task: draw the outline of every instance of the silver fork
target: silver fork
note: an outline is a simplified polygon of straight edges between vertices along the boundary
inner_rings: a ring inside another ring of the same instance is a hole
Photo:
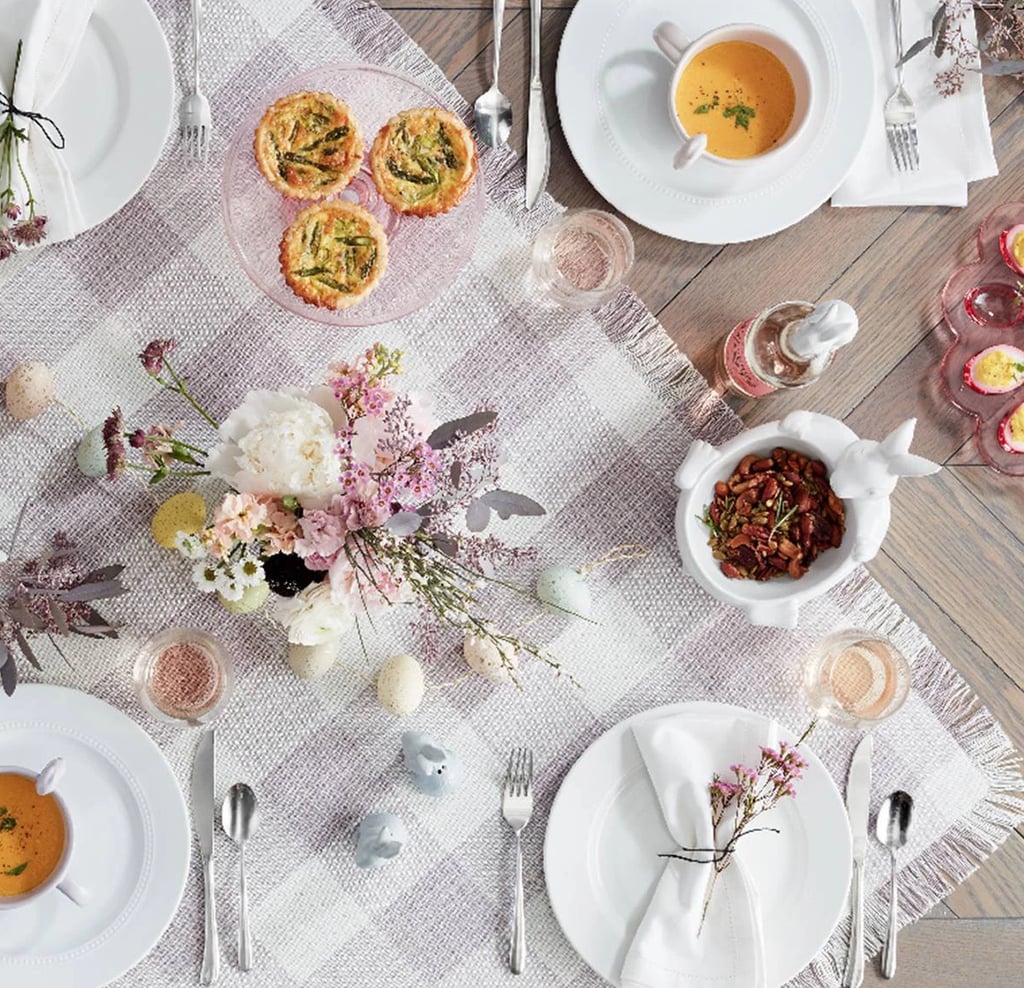
[[[903,56],[901,0],[891,0],[898,63],[896,67],[897,86],[884,105],[884,121],[889,145],[895,164],[900,171],[916,171],[919,167],[918,139],[915,107],[912,99],[903,84]]]
[[[201,163],[205,162],[209,148],[212,128],[212,116],[209,101],[200,88],[199,61],[203,11],[202,0],[192,0],[191,11],[193,38],[193,55],[194,69],[192,91],[183,101],[180,108],[180,134],[187,156],[193,161]]]
[[[516,835],[516,877],[514,911],[509,957],[509,965],[512,973],[519,974],[524,970],[526,955],[525,922],[521,833],[530,821],[533,809],[533,753],[526,748],[515,748],[511,753],[502,796],[502,815]]]

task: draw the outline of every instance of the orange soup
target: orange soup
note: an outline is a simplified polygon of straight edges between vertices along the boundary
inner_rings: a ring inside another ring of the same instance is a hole
[[[35,780],[13,773],[0,773],[0,897],[16,896],[30,891],[46,881],[60,862],[65,846],[65,823],[59,804],[52,795],[39,796],[35,788]]]
[[[692,58],[682,72],[674,98],[676,112],[687,134],[706,133],[708,142],[707,151],[721,157],[735,159],[750,158],[771,150],[784,136],[792,120],[795,108],[795,88],[789,72],[777,56],[760,45],[743,41],[728,41],[712,45]]]

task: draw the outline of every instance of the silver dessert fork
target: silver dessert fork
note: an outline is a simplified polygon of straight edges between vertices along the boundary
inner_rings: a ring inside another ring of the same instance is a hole
[[[191,91],[182,102],[179,113],[180,123],[180,134],[187,155],[193,162],[205,163],[210,143],[212,128],[212,116],[209,101],[200,89],[199,59],[203,13],[202,0],[192,0],[191,9],[193,40],[193,82]]]
[[[516,877],[514,911],[509,957],[509,965],[512,973],[519,974],[524,971],[526,956],[525,921],[521,833],[530,821],[533,808],[533,753],[526,748],[514,748],[510,756],[502,798],[502,815],[516,835]]]
[[[884,105],[883,116],[890,150],[897,168],[901,171],[916,171],[919,167],[918,138],[915,107],[913,101],[903,84],[903,54],[901,0],[891,0],[897,57],[897,86]]]

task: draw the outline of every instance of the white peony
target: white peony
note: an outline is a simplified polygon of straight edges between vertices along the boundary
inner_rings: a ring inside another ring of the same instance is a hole
[[[302,394],[261,390],[248,393],[243,403],[231,413],[219,428],[220,441],[209,454],[207,465],[212,474],[240,492],[253,494],[290,495],[311,503],[324,500],[337,490],[341,468],[335,448],[335,423],[329,410]]]
[[[352,613],[345,601],[335,601],[332,596],[330,583],[324,582],[310,585],[297,595],[290,598],[278,598],[273,607],[272,616],[286,628],[289,643],[310,646],[318,645],[339,638],[355,623]]]

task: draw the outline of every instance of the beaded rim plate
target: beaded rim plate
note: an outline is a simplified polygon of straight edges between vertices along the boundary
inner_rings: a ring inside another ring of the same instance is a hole
[[[100,699],[70,688],[27,683],[19,685],[13,697],[3,697],[0,731],[0,762],[38,770],[53,757],[63,757],[66,767],[60,790],[76,829],[68,874],[89,892],[88,903],[76,907],[55,888],[20,907],[5,912],[0,929],[0,981],[23,988],[88,988],[109,983],[140,961],[161,938],[178,909],[189,870],[191,843],[188,813],[176,777],[160,749],[138,724]]]
[[[448,213],[426,218],[400,215],[378,196],[369,169],[368,149],[381,126],[398,111],[417,106],[445,104],[410,77],[370,64],[343,63],[324,66],[284,81],[259,97],[239,124],[226,155],[222,187],[222,207],[228,238],[242,267],[257,286],[278,305],[295,315],[334,326],[361,327],[392,321],[411,314],[439,297],[452,283],[473,256],[486,203],[485,184],[480,170],[464,199]],[[280,240],[285,229],[309,202],[286,198],[270,186],[258,169],[253,151],[254,132],[266,107],[280,97],[302,90],[332,91],[350,106],[363,134],[367,150],[362,167],[348,187],[333,197],[360,203],[378,218],[388,238],[388,264],[378,287],[349,309],[333,310],[308,303],[293,293],[281,273],[279,259]]]
[[[675,0],[579,0],[564,31],[557,64],[556,89],[561,122],[572,154],[596,191],[629,217],[654,231],[685,241],[712,244],[743,242],[779,232],[816,210],[844,180],[860,151],[876,100],[873,56],[865,30],[854,4],[813,0],[734,0],[725,14],[720,4],[680,4]],[[812,98],[806,126],[792,144],[767,160],[736,168],[703,159],[682,172],[671,166],[680,141],[667,111],[665,99],[675,67],[656,49],[651,35],[658,22],[672,20],[692,39],[722,24],[725,17],[731,22],[748,22],[768,27],[796,48],[812,73]]]

